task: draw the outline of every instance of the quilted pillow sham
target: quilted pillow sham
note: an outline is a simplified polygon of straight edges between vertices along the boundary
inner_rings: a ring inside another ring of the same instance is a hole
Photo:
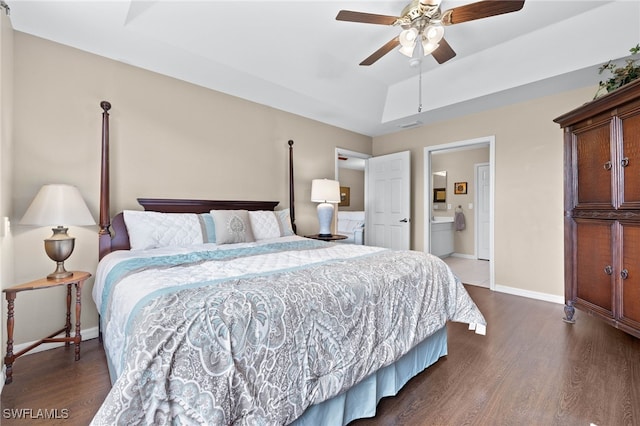
[[[285,208],[287,209],[279,210],[274,212],[278,219],[280,225],[281,231],[281,236],[288,236],[295,235],[295,232],[293,230],[291,221],[290,212],[289,208]]]
[[[163,213],[157,212],[124,210],[123,214],[129,237],[131,250],[140,250],[171,246],[180,247],[184,247],[196,244],[202,244],[203,240],[203,236],[202,229],[198,215],[189,213]]]
[[[276,215],[273,211],[248,211],[252,230],[256,241],[273,238],[277,238],[281,236],[281,227],[278,219]]]

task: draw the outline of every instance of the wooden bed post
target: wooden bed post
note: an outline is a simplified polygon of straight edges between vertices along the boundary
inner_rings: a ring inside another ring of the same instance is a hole
[[[99,233],[99,260],[109,253],[114,250],[127,250],[131,247],[122,214],[117,214],[112,220],[110,214],[109,132],[109,111],[112,105],[107,101],[103,101],[99,104],[103,110],[102,117],[102,128],[100,204]],[[224,209],[273,210],[279,202],[257,201],[184,200],[178,199],[144,199],[138,198],[139,203],[147,210],[162,212],[187,213],[201,213],[206,211]],[[289,140],[289,198],[290,216],[293,232],[297,233],[295,221],[293,152],[293,140]]]
[[[295,214],[294,191],[294,178],[293,155],[293,147],[294,141],[289,139],[288,143],[289,147],[289,200],[290,216],[292,228],[294,233],[297,234],[297,231],[295,221]]]
[[[103,110],[102,117],[101,175],[100,196],[99,241],[99,259],[111,251],[110,216],[110,189],[109,180],[110,176],[109,169],[109,112],[111,105],[108,101],[103,101],[99,104]]]

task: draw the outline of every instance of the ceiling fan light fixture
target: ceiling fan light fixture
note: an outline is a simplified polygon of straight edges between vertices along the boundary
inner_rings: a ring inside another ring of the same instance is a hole
[[[423,39],[422,43],[423,51],[424,56],[431,54],[434,51],[439,47],[439,45],[436,41],[436,43],[430,41],[426,39]]]
[[[424,29],[423,34],[424,36],[429,42],[437,44],[444,36],[444,30],[443,25],[431,23]]]
[[[413,53],[415,48],[416,43],[415,42],[411,45],[403,46],[399,49],[399,52],[406,56],[410,58],[413,57]]]
[[[411,47],[412,50],[415,45],[418,35],[418,31],[415,27],[411,27],[402,31],[399,36],[400,44],[404,47]]]

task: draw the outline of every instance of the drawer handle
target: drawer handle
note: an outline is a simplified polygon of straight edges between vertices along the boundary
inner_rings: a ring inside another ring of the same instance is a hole
[[[621,161],[621,166],[623,167],[627,167],[629,165],[629,161],[628,157],[624,157]]]
[[[608,265],[604,268],[604,272],[608,275],[612,275],[613,271],[613,270],[612,266]]]
[[[609,170],[611,170],[612,166],[612,165],[611,161],[606,161],[608,162],[604,163],[604,169],[608,171]]]
[[[620,274],[622,278],[623,279],[627,279],[628,277],[628,271],[627,269],[623,269]]]

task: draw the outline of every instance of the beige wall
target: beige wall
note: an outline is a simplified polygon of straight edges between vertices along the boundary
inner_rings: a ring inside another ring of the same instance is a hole
[[[363,170],[356,170],[344,168],[339,168],[339,180],[341,186],[345,186],[350,188],[350,201],[349,206],[338,206],[341,211],[364,211],[364,184],[365,178]]]
[[[10,20],[0,8],[0,227],[3,227],[3,218],[10,216],[12,205],[12,168],[13,146],[12,104],[13,100],[13,32]],[[12,252],[13,240],[10,232],[4,233],[5,229],[0,229],[0,288],[3,289],[12,285],[13,273],[13,257]],[[3,321],[0,330],[0,345],[4,347],[5,339],[4,335],[6,328]],[[4,307],[0,310],[4,322],[6,314],[5,301],[3,297],[0,301]]]
[[[432,153],[431,165],[433,171],[447,171],[447,181],[445,210],[442,209],[442,203],[437,204],[441,208],[432,210],[432,216],[447,216],[452,217],[457,207],[460,206],[465,217],[465,230],[454,233],[454,254],[475,256],[475,205],[470,209],[468,204],[473,204],[476,191],[475,184],[475,164],[489,163],[489,147],[482,148],[436,152]],[[454,186],[455,182],[467,182],[467,194],[454,194]],[[449,204],[452,209],[446,209]]]
[[[424,250],[424,204],[423,147],[473,139],[495,135],[495,257],[494,262],[496,286],[513,288],[527,292],[539,293],[561,297],[563,293],[563,165],[562,132],[552,119],[589,101],[595,92],[596,87],[589,87],[513,105],[394,134],[377,137],[373,139],[373,155],[379,155],[410,149],[412,157],[412,247],[418,250]]]
[[[21,33],[15,32],[14,172],[12,222],[16,224],[42,184],[60,182],[78,186],[94,216],[98,220],[101,122],[100,100],[109,100],[112,105],[110,118],[112,213],[125,208],[138,209],[136,197],[163,197],[221,199],[256,199],[279,200],[282,208],[288,207],[288,139],[294,140],[297,226],[300,234],[317,233],[316,205],[310,202],[310,183],[313,178],[334,178],[336,144],[326,141],[338,141],[341,147],[363,153],[371,153],[371,138],[200,87]],[[21,294],[16,303],[16,344],[35,340],[50,331],[47,325],[64,319],[62,288]],[[42,240],[51,234],[50,229],[14,226],[15,282],[21,282],[39,278],[52,271],[54,266],[44,252]],[[95,272],[97,261],[97,227],[71,227],[69,233],[76,237],[76,248],[66,267]],[[93,283],[91,279],[83,294],[82,329],[97,327],[97,313],[90,294]]]

